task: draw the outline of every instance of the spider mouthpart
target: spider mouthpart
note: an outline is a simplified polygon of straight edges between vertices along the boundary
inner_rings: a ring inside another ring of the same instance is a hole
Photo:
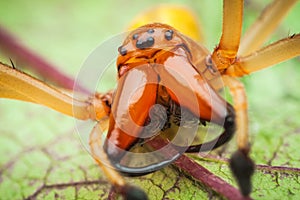
[[[241,150],[237,150],[232,156],[230,160],[230,166],[231,170],[237,181],[240,188],[241,192],[244,196],[248,196],[251,192],[252,188],[251,181],[251,176],[253,175],[255,166],[254,167],[254,162],[250,159],[246,153]]]
[[[129,185],[125,185],[127,186],[122,187],[120,192],[125,200],[148,200],[148,197],[144,191],[137,187]]]

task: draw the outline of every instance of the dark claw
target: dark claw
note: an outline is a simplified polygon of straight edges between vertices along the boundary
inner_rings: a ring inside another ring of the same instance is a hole
[[[147,194],[142,190],[140,188],[133,186],[127,185],[123,187],[122,186],[120,193],[121,193],[125,200],[148,200]]]
[[[248,196],[251,192],[252,188],[251,182],[251,178],[254,172],[255,166],[253,161],[248,157],[247,153],[244,152],[240,150],[237,150],[232,156],[230,160],[230,166],[231,170],[237,181],[240,188],[241,192],[244,196]]]

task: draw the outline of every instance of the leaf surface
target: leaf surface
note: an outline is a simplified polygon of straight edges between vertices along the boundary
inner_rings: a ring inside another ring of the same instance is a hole
[[[1,115],[0,126],[0,199],[107,199],[110,190],[110,186],[106,179],[82,145],[74,127],[73,119],[37,105],[0,99],[0,111]],[[252,75],[243,79],[248,93],[252,151],[251,156],[257,164],[256,172],[253,178],[253,191],[252,198],[257,199],[297,199],[300,195],[300,185],[299,181],[300,169],[300,92],[299,88],[300,76],[299,59],[295,59]],[[141,10],[156,2],[152,1],[134,6],[117,1],[99,5],[95,3],[69,3],[57,1],[50,3],[45,3],[38,1],[30,2],[36,6],[34,10],[27,5],[28,1],[11,2],[0,2],[1,17],[0,22],[16,34],[29,46],[57,65],[65,67],[60,69],[68,74],[75,76],[84,60],[95,46],[111,35],[120,32],[133,17]],[[220,199],[219,195],[179,170],[173,165],[158,172],[139,178],[127,178],[128,181],[144,189],[149,195],[150,199]],[[203,1],[202,4],[192,5],[198,12],[205,30],[208,47],[211,51],[219,39],[221,27],[221,5],[217,5],[211,1]],[[228,168],[227,159],[235,148],[234,140],[225,148],[221,148],[205,157],[194,155],[190,157],[231,184],[236,185]],[[300,8],[299,3],[274,35],[275,40],[300,30],[298,19]],[[245,21],[246,28],[260,9],[254,6],[262,4],[253,4],[246,8]],[[7,57],[1,53],[1,60],[9,62]],[[191,1],[185,3],[191,6]],[[102,20],[108,18],[112,20]]]

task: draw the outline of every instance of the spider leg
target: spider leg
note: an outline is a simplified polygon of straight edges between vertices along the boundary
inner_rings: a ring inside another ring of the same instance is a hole
[[[218,78],[214,80],[209,81],[215,90],[223,89],[226,85],[228,87],[233,99],[234,108],[236,117],[236,123],[237,143],[238,149],[232,156],[230,160],[230,166],[233,173],[238,183],[242,193],[245,196],[249,195],[251,191],[251,177],[254,171],[254,162],[250,159],[248,155],[250,151],[248,123],[247,103],[247,99],[245,90],[242,82],[235,78],[227,75],[223,75],[221,83]]]
[[[292,7],[296,4],[297,0],[288,0],[284,1],[280,0],[274,0],[271,4],[266,7],[265,9],[257,19],[255,23],[249,28],[247,30],[244,36],[242,37],[238,53],[239,56],[245,56],[258,49],[267,40],[270,35],[282,20],[287,14]]]
[[[243,0],[223,0],[223,20],[222,35],[218,46],[214,50],[212,54],[212,59],[216,65],[217,69],[221,70],[226,69],[229,65],[235,61],[240,41],[242,24],[243,8]]]
[[[124,199],[147,199],[147,195],[140,189],[136,187],[128,185],[123,178],[111,165],[107,155],[102,147],[103,142],[102,141],[102,134],[103,130],[107,129],[108,125],[107,120],[103,120],[105,122],[101,121],[95,125],[90,135],[90,139],[89,143],[91,151],[92,156],[108,179],[113,186],[114,190],[124,196]]]
[[[112,184],[118,186],[124,186],[125,182],[123,178],[110,166],[110,162],[108,158],[106,153],[103,150],[102,146],[103,144],[102,139],[102,135],[101,133],[107,128],[105,124],[98,122],[94,127],[91,133],[90,134],[90,139],[89,143],[91,150],[92,155],[93,157],[106,175]]]
[[[236,116],[237,128],[237,139],[238,149],[242,149],[244,151],[248,152],[249,147],[248,124],[247,104],[247,100],[246,93],[244,88],[243,83],[236,79],[228,76],[223,76],[224,85],[228,87],[233,98],[235,112]]]
[[[46,80],[51,82],[70,90],[73,90],[74,80],[61,72],[52,64],[44,60],[44,59],[21,43],[19,42],[19,38],[14,37],[14,36],[2,27],[0,25],[0,40],[2,53],[6,53],[7,55],[12,56],[24,65],[28,66],[27,69],[33,70],[37,73],[42,77],[48,79]],[[86,89],[78,85],[77,89],[86,94],[90,93]]]
[[[87,101],[83,101],[75,99],[59,90],[46,84],[39,80],[34,78],[29,75],[8,66],[0,62],[0,98],[7,98],[25,101],[40,104],[53,109],[59,112],[82,120],[93,119],[100,119],[105,116],[108,115],[109,109],[105,102],[101,98],[99,94]]]
[[[248,125],[247,100],[245,90],[243,84],[238,80],[232,77],[228,76],[222,76],[224,83],[229,89],[233,98],[234,103],[234,107],[236,115],[237,131],[237,141],[238,149],[232,156],[230,160],[230,166],[233,173],[237,180],[240,187],[241,191],[244,196],[248,196],[250,194],[252,186],[251,185],[251,177],[254,171],[254,165],[253,161],[249,158],[248,154],[250,150],[249,140]]]
[[[247,56],[238,58],[236,62],[229,67],[224,73],[231,76],[236,76],[240,77],[244,75],[249,74],[253,72],[258,71],[273,65],[284,61],[300,55],[300,34],[296,34],[287,38],[280,40],[261,49]]]

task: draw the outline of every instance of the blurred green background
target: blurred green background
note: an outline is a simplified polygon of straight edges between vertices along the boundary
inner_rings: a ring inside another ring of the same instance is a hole
[[[106,198],[109,185],[102,176],[100,171],[82,147],[74,130],[73,119],[50,110],[36,105],[3,99],[0,99],[0,199],[21,199],[31,197],[35,197],[39,199],[71,199],[75,198],[82,199]],[[75,77],[84,61],[92,50],[106,39],[125,30],[129,22],[142,11],[161,2],[169,3],[177,2],[191,7],[199,17],[204,36],[205,44],[209,50],[213,50],[219,39],[221,31],[222,1],[212,1],[208,0],[196,1],[162,1],[154,0],[150,1],[126,0],[100,1],[36,1],[0,1],[0,24],[16,36],[28,47],[56,65],[66,74]],[[266,171],[260,168],[255,176],[253,197],[257,199],[271,197],[278,199],[296,198],[300,190],[298,182],[299,178],[300,158],[300,89],[300,59],[296,58],[244,78],[243,79],[248,94],[249,106],[251,140],[253,145],[252,156],[257,164],[265,165],[284,166],[298,169],[298,171]],[[141,185],[145,190],[150,192],[151,199],[174,198],[190,199],[190,197],[205,198],[210,195],[208,190],[182,177],[179,182],[178,187],[188,192],[178,194],[176,190],[166,193],[168,187],[172,188],[172,178],[176,177],[176,171],[168,168],[142,179],[129,180]],[[268,43],[300,31],[300,3],[298,3],[283,22]],[[269,1],[248,0],[245,9],[244,30],[250,25]],[[201,163],[228,181],[234,184],[226,165],[213,159],[199,159]],[[9,63],[7,56],[0,52],[1,61]],[[163,177],[170,177],[166,181]],[[224,156],[229,156],[225,151]],[[234,141],[230,145],[234,147]],[[101,184],[97,184],[99,179]]]

